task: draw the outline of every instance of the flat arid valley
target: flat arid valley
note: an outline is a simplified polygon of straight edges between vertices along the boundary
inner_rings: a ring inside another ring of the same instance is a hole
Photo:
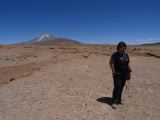
[[[127,46],[127,52],[130,56],[131,66],[133,71],[132,74],[131,79],[128,84],[128,89],[124,88],[122,99],[124,105],[118,105],[117,109],[113,109],[111,106],[111,100],[113,88],[113,80],[111,70],[109,64],[109,60],[112,53],[116,51],[116,45],[89,45],[77,43],[69,43],[61,41],[53,44],[47,45],[22,44],[18,45],[1,45],[0,48],[0,120],[159,120],[160,118],[160,45],[147,45]]]

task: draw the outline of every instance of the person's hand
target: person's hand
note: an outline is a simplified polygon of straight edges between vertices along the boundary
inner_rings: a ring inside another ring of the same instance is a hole
[[[115,73],[115,71],[112,71],[113,76]]]
[[[129,81],[127,81],[126,84],[126,90],[129,91]]]
[[[112,72],[113,78],[116,78],[117,74],[118,75],[120,74],[116,72]]]

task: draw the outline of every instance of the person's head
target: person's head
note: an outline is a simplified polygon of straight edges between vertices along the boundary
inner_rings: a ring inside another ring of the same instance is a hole
[[[121,41],[122,42],[119,42],[117,46],[117,50],[121,52],[125,52],[127,46],[125,42]]]

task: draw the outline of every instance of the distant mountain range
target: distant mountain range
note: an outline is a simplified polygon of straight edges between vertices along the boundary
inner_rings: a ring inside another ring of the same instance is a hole
[[[73,40],[66,38],[56,38],[56,37],[49,34],[44,34],[40,36],[26,42],[22,42],[17,44],[20,45],[27,45],[25,44],[32,45],[44,45],[59,44],[81,44],[81,43],[75,40]]]
[[[49,45],[56,44],[54,45],[61,44],[83,44],[75,40],[73,40],[66,38],[56,38],[56,37],[49,34],[44,34],[38,37],[35,37],[34,39],[26,41],[26,42],[17,43],[16,45]],[[157,43],[150,43],[140,44],[143,45],[160,45],[160,42],[155,42]],[[3,45],[2,43],[1,47]]]
[[[157,43],[151,43],[141,44],[144,45],[160,45],[160,42],[155,42]]]

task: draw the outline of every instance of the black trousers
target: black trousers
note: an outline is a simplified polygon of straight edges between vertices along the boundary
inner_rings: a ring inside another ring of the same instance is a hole
[[[114,76],[113,74],[114,85],[113,94],[112,95],[113,99],[113,103],[117,104],[121,103],[121,100],[122,92],[126,82],[126,74],[115,74]]]

